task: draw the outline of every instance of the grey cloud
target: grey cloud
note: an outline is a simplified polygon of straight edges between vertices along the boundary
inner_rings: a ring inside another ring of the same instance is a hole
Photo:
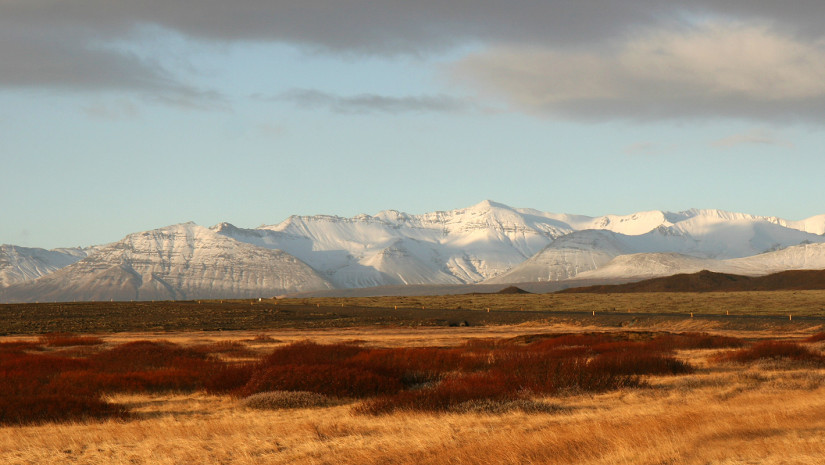
[[[371,52],[414,52],[467,41],[553,43],[581,44],[613,36],[635,26],[665,22],[678,23],[691,15],[722,15],[735,18],[762,19],[782,22],[799,31],[820,35],[824,32],[825,3],[818,0],[800,0],[789,2],[762,0],[604,0],[599,2],[512,0],[507,2],[488,0],[421,0],[417,1],[329,0],[276,1],[266,0],[174,0],[163,2],[152,0],[113,1],[109,0],[28,0],[3,3],[1,11],[11,22],[39,28],[88,30],[104,36],[119,36],[133,32],[136,25],[153,24],[193,37],[220,40],[258,40],[300,43],[332,50],[351,50]]]
[[[112,50],[96,48],[92,44],[113,40],[141,42],[146,26],[159,27],[191,39],[218,42],[284,42],[330,53],[391,55],[398,54],[424,54],[466,45],[484,48],[485,52],[458,63],[459,74],[486,92],[502,96],[517,109],[580,118],[740,117],[744,115],[765,119],[822,119],[825,102],[821,94],[768,100],[755,97],[753,90],[703,93],[701,79],[674,85],[675,75],[641,79],[615,58],[617,44],[625,44],[646,31],[686,31],[703,21],[727,21],[766,25],[804,46],[825,36],[825,2],[818,0],[775,1],[766,0],[604,0],[600,2],[513,0],[507,2],[488,0],[389,0],[378,2],[371,0],[169,0],[11,0],[0,3],[0,86],[30,86],[84,90],[121,89],[142,92],[157,101],[194,108],[225,106],[217,93],[194,89],[152,62]],[[407,111],[410,107],[431,108],[439,102],[384,100],[379,96],[325,98],[323,105],[348,111]],[[535,96],[557,91],[557,86],[580,93],[576,98],[549,100]],[[547,65],[547,52],[556,53],[555,68]],[[784,79],[775,69],[762,67],[772,78]],[[505,64],[501,50],[517,51]],[[605,98],[602,92],[624,92],[620,97]],[[794,72],[806,71],[793,64]]]
[[[479,93],[503,99],[516,109],[545,115],[591,119],[630,118],[640,120],[722,117],[770,120],[824,120],[825,116],[825,43],[799,40],[767,26],[721,22],[703,24],[694,28],[681,30],[649,30],[613,43],[608,51],[588,49],[571,51],[550,47],[517,48],[507,47],[485,50],[460,60],[451,70],[455,79],[475,87]]]
[[[87,31],[71,29],[43,30],[27,27],[23,24],[12,24],[9,17],[0,17],[0,86],[8,88],[43,88],[87,92],[110,91],[126,91],[139,94],[145,100],[192,108],[212,108],[225,106],[225,101],[218,93],[199,89],[186,85],[154,61],[141,58],[133,54],[101,46],[102,39]]]
[[[262,0],[175,0],[164,2],[149,0],[114,1],[106,0],[28,0],[3,3],[0,12],[11,23],[44,30],[76,30],[91,31],[102,37],[122,37],[133,33],[141,25],[153,24],[195,38],[232,41],[283,41],[331,50],[373,53],[415,53],[472,41],[521,41],[548,40],[575,43],[611,35],[631,24],[641,24],[672,13],[667,3],[649,0],[588,2],[515,0],[504,2],[488,0],[419,1],[327,0],[278,1]]]
[[[254,98],[289,102],[303,108],[322,108],[338,113],[385,113],[394,114],[416,112],[459,112],[469,110],[473,106],[464,100],[444,95],[405,97],[394,97],[371,94],[362,94],[351,96],[339,96],[315,90],[299,89],[294,89],[283,94],[269,98],[261,96],[253,96]]]

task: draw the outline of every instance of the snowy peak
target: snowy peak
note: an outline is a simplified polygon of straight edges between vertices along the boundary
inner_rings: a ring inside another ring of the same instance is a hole
[[[587,229],[597,229],[606,230],[627,235],[639,235],[644,234],[662,226],[671,226],[664,213],[660,211],[647,211],[624,216],[612,215],[608,215],[595,219],[588,225]]]
[[[557,237],[573,231],[568,225],[548,217],[521,212],[502,204],[488,200],[467,208],[416,215],[412,215],[393,210],[382,211],[374,216],[361,215],[351,218],[324,215],[312,216],[293,216],[278,225],[261,227],[255,230],[242,230],[224,225],[213,228],[218,233],[237,240],[264,247],[286,251],[302,260],[339,287],[360,287],[367,283],[371,285],[391,285],[401,283],[422,283],[441,284],[472,283],[501,274],[533,255]],[[401,243],[410,250],[409,254],[389,259],[388,252]]]

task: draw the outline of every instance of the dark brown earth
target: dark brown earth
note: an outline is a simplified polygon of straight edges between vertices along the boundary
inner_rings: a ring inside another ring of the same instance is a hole
[[[717,329],[796,329],[825,324],[825,318],[813,316],[798,316],[791,321],[784,315],[760,316],[705,314],[695,313],[695,318],[683,313],[647,313],[599,311],[529,310],[490,310],[395,308],[296,304],[271,300],[265,301],[234,300],[224,301],[105,302],[18,304],[0,304],[0,336],[61,332],[83,334],[98,333],[261,330],[289,328],[302,329],[330,329],[351,327],[486,326],[532,323],[540,325],[561,324],[641,329],[664,323],[683,322],[689,318],[694,322],[708,321]]]
[[[757,277],[752,277],[712,272],[706,270],[691,274],[679,274],[671,276],[640,281],[632,283],[613,285],[600,285],[566,289],[557,292],[562,293],[628,293],[651,292],[728,292],[751,291],[804,290],[820,290],[825,289],[825,270],[795,270]]]

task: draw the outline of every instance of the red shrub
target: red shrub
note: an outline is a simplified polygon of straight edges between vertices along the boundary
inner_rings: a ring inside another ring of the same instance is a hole
[[[230,363],[217,365],[213,370],[203,381],[203,386],[207,392],[217,394],[229,393],[238,390],[247,384],[258,367],[256,364],[248,363]]]
[[[610,342],[597,344],[591,347],[593,354],[617,353],[631,351],[635,351],[646,350],[659,352],[659,350],[649,347],[650,341],[641,342],[633,341],[618,341],[614,342]]]
[[[825,341],[825,332],[821,333],[818,333],[811,336],[805,339],[804,342],[816,342]]]
[[[276,348],[271,354],[263,359],[262,363],[267,366],[286,365],[300,365],[333,364],[344,361],[368,349],[357,346],[348,344],[319,344],[309,341],[301,341]]]
[[[89,360],[68,358],[44,354],[12,353],[4,353],[0,358],[0,413],[0,424],[19,424],[49,421],[55,421],[116,416],[122,416],[126,410],[100,400],[98,394],[81,383],[69,384],[65,386],[56,386],[51,384],[66,373],[88,369],[90,365]]]
[[[199,369],[210,369],[208,354],[195,350],[181,347],[168,342],[135,341],[118,346],[106,351],[99,352],[89,358],[99,371],[108,372],[132,372],[166,368]]]
[[[717,357],[717,361],[729,361],[741,363],[745,363],[758,360],[775,359],[787,359],[796,361],[811,362],[819,364],[825,364],[825,356],[812,351],[806,347],[793,342],[771,341],[766,341],[755,344],[749,348],[730,352],[721,355]]]
[[[396,392],[403,387],[398,379],[380,375],[361,368],[338,365],[325,364],[323,365],[280,365],[259,367],[254,373],[248,383],[239,391],[239,395],[246,396],[260,392],[280,390],[291,391],[308,391],[330,396],[360,398]]]
[[[127,411],[124,407],[108,403],[97,398],[72,395],[48,395],[28,394],[26,395],[6,395],[0,396],[0,424],[26,424],[53,421],[63,421],[80,420],[92,418],[123,418],[127,417]]]
[[[192,391],[203,387],[203,380],[204,374],[200,372],[173,368],[168,368],[149,371],[110,373],[103,373],[91,371],[77,371],[62,373],[53,380],[48,387],[53,392],[80,392],[87,395],[93,395],[108,392],[153,392],[176,391]]]
[[[580,346],[591,347],[600,344],[610,343],[616,341],[615,336],[603,333],[597,334],[574,334],[564,335],[547,339],[532,343],[527,347],[532,351],[544,351],[561,347],[571,347]]]
[[[19,353],[10,353],[0,354],[0,377],[8,376],[7,374],[11,372],[17,372],[21,373],[28,378],[49,378],[61,372],[74,370],[87,369],[90,365],[89,360],[56,356],[46,354],[17,352]]]
[[[447,373],[458,370],[472,371],[485,365],[487,357],[482,358],[475,354],[465,353],[460,349],[418,348],[397,348],[395,349],[376,349],[358,353],[345,362],[346,365],[363,369],[385,376],[398,379],[406,386],[411,386],[440,379]]]
[[[655,337],[648,345],[647,348],[663,351],[697,349],[708,349],[738,347],[743,347],[746,343],[738,338],[725,336],[711,335],[703,333],[681,333],[679,334],[666,334]]]
[[[436,386],[426,389],[400,392],[394,395],[380,397],[370,400],[358,408],[361,413],[375,414],[388,413],[399,410],[445,411],[465,402],[484,399],[498,400],[512,397],[511,392],[507,385],[507,381],[499,372],[487,372],[485,373],[475,373],[445,379]]]
[[[653,352],[642,351],[637,349],[620,352],[604,353],[600,354],[588,362],[586,369],[591,372],[608,374],[612,376],[633,375],[654,375],[691,373],[693,369],[689,364],[672,357]]]
[[[11,351],[36,350],[42,349],[42,345],[38,342],[28,341],[23,341],[19,340],[17,341],[12,341],[0,342],[0,353]]]

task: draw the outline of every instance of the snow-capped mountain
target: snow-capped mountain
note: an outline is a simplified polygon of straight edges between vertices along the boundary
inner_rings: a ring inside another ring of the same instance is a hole
[[[596,217],[550,213],[485,201],[467,208],[414,215],[392,210],[349,218],[324,215],[290,217],[280,223],[253,229],[239,228],[225,222],[208,229],[189,223],[133,234],[116,243],[84,249],[59,249],[52,251],[5,246],[0,251],[0,301],[106,299],[171,299],[213,297],[249,297],[334,288],[351,288],[379,286],[538,282],[577,279],[643,278],[702,269],[755,275],[796,268],[825,268],[825,214],[798,221],[715,210],[653,211]]]
[[[260,248],[226,238],[206,228],[188,223],[130,235],[118,242],[103,246],[86,258],[36,280],[15,285],[0,291],[0,298],[7,301],[131,300],[179,300],[197,298],[236,298],[270,296],[301,290],[319,290],[333,287],[304,263],[284,252]]]
[[[329,216],[291,217],[280,224],[253,229],[241,229],[225,223],[213,228],[216,232],[239,241],[263,247],[282,250],[304,261],[337,286],[344,288],[405,284],[447,284],[474,283],[501,274],[535,254],[556,238],[573,231],[568,224],[532,211],[517,210],[494,202],[486,201],[469,208],[421,215],[410,215],[396,211],[383,211],[374,216],[364,215],[348,218]]]
[[[14,284],[35,279],[53,272],[59,269],[72,264],[88,256],[89,249],[71,248],[49,250],[38,248],[31,248],[8,245],[0,245],[0,288]]]

